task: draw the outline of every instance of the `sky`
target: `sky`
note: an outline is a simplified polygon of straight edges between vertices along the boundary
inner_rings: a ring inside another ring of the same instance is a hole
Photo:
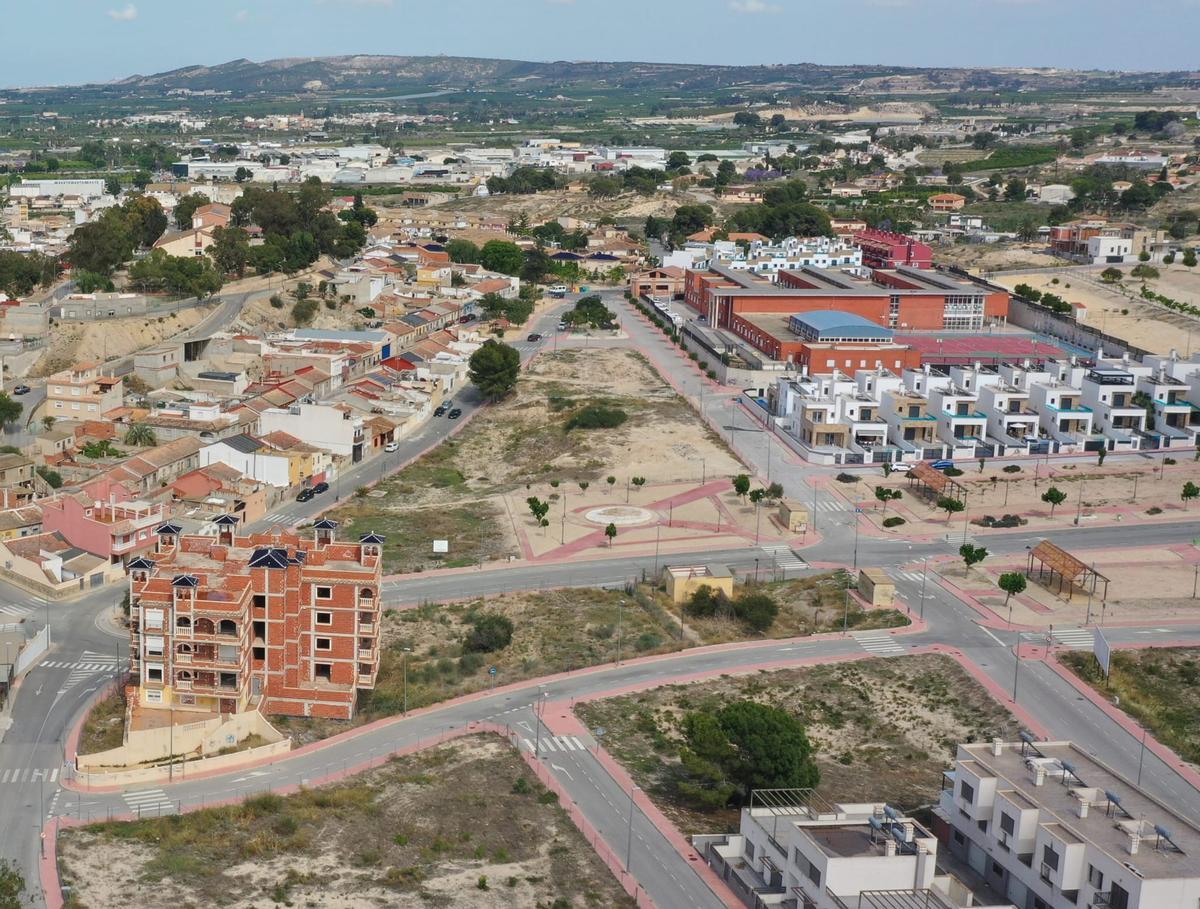
[[[728,64],[791,63],[871,63],[925,66],[1044,66],[1115,70],[1158,70],[1200,68],[1195,35],[1200,32],[1200,0],[963,0],[440,0],[46,0],[46,4],[4,0],[0,31],[16,36],[0,55],[0,86],[71,84],[159,72],[192,64],[216,64],[243,57],[253,60],[360,53],[410,55],[446,54],[532,60],[626,60]]]

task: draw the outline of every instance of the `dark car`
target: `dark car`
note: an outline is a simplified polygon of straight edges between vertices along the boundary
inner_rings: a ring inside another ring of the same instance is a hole
[[[448,412],[448,419],[454,420],[458,419],[462,414],[462,410],[458,408],[454,408]]]
[[[448,408],[444,405],[439,405],[434,412],[434,417],[441,417],[447,412]]]
[[[527,342],[533,342],[540,341],[543,336],[539,333],[530,333],[527,337]]]
[[[329,484],[323,481],[316,484],[312,489],[314,495],[324,494],[329,488]]]
[[[18,395],[23,395],[29,393],[31,389],[28,385],[20,384],[13,388],[13,394]]]
[[[314,496],[314,491],[310,488],[304,488],[297,494],[296,501],[301,503],[310,501]]]

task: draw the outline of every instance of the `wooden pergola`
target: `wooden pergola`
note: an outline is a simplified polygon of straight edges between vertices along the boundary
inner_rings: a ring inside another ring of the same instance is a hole
[[[915,481],[927,487],[939,497],[948,496],[965,503],[968,492],[966,487],[941,471],[934,468],[927,462],[918,462],[906,474],[911,484]]]
[[[1058,594],[1062,593],[1065,584],[1068,588],[1068,600],[1076,586],[1095,595],[1098,583],[1103,582],[1102,600],[1107,598],[1109,579],[1079,559],[1048,540],[1043,540],[1030,550],[1026,575],[1032,576],[1034,562],[1038,562],[1038,574],[1039,582],[1049,571],[1051,583],[1058,576]]]

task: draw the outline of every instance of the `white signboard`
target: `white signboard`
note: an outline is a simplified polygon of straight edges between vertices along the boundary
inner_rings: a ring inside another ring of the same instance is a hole
[[[1100,629],[1096,629],[1094,636],[1094,654],[1106,679],[1110,674],[1111,651],[1110,646],[1105,637]]]
[[[443,554],[448,553],[448,540],[433,540],[433,553],[438,554]]]

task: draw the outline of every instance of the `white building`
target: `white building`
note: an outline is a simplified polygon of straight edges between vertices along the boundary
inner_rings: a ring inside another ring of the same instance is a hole
[[[779,271],[812,267],[824,269],[855,269],[862,266],[862,251],[859,247],[844,243],[835,238],[821,237],[798,238],[790,237],[776,245],[757,240],[750,242],[748,250],[728,242],[715,244],[711,260],[717,264],[736,270],[742,270],[774,278]]]
[[[1200,828],[1069,742],[959,745],[953,771],[946,772],[939,806],[934,809],[950,852],[967,862],[994,889],[1023,909],[1190,909],[1200,904]]]
[[[981,882],[975,888],[938,868],[939,839],[917,821],[883,803],[829,803],[810,790],[767,790],[753,792],[749,807],[743,808],[737,835],[693,837],[693,843],[712,868],[748,906],[787,909],[852,909],[883,906],[898,909],[956,909],[967,906],[1011,909],[1011,904],[994,897]]]
[[[40,198],[73,197],[90,200],[99,198],[105,191],[105,181],[98,179],[24,179],[19,183],[10,186],[10,197],[31,199]]]
[[[279,488],[286,488],[290,485],[288,457],[271,454],[259,440],[247,435],[238,435],[220,441],[201,449],[199,453],[201,468],[216,463],[222,463],[259,482]]]
[[[282,431],[308,444],[340,456],[348,456],[356,463],[362,460],[364,448],[364,430],[363,419],[347,408],[329,405],[297,403],[286,409],[276,408],[264,410],[259,417],[260,432],[264,436],[276,431]]]

